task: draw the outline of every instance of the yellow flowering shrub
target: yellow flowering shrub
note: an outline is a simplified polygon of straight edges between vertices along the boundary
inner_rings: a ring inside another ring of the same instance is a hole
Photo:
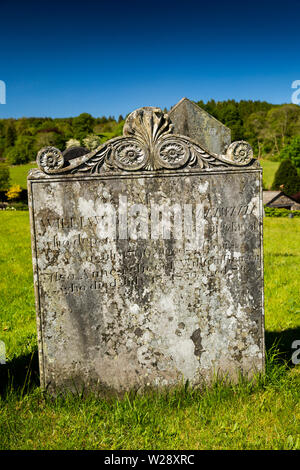
[[[21,186],[17,184],[13,184],[6,193],[6,196],[8,200],[13,200],[18,199],[22,190]]]

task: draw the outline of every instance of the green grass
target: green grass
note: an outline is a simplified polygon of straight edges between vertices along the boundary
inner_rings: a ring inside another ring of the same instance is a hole
[[[35,307],[34,299],[29,224],[29,215],[28,211],[14,213],[2,211],[0,215],[0,302],[0,339],[5,342],[7,350],[7,355],[8,361],[23,354],[28,354],[36,349]]]
[[[270,190],[273,182],[274,180],[275,173],[280,163],[280,162],[273,161],[264,159],[260,159],[259,161],[263,169],[263,179],[265,187]]]
[[[300,449],[299,419],[300,377],[300,366],[293,367],[285,361],[291,357],[291,341],[300,338],[299,262],[300,256],[300,220],[268,218],[264,220],[266,337],[268,352],[266,374],[255,383],[233,385],[217,383],[210,389],[200,391],[182,387],[170,393],[154,393],[126,396],[123,400],[71,397],[52,399],[42,393],[38,386],[35,315],[28,216],[28,212],[0,213],[0,339],[6,343],[8,364],[0,366],[0,449]],[[275,340],[278,346],[271,348]]]
[[[22,189],[27,189],[27,177],[28,173],[31,168],[36,168],[37,166],[36,162],[32,162],[27,164],[21,165],[10,166],[10,174],[11,184],[16,184],[20,185]]]

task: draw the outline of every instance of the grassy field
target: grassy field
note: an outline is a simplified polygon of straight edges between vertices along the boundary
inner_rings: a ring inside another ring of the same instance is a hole
[[[263,181],[266,189],[271,189],[271,186],[274,180],[275,173],[279,165],[279,162],[277,162],[269,160],[265,160],[261,159],[259,161],[263,169]]]
[[[32,168],[38,166],[33,162],[27,164],[23,165],[11,166],[10,171],[11,180],[12,184],[19,184],[22,188],[27,189],[27,177],[28,171]],[[275,173],[279,165],[279,162],[269,161],[271,160],[265,160],[261,159],[260,162],[263,168],[263,178],[266,188],[270,189],[273,182]]]
[[[11,184],[16,184],[20,185],[22,189],[27,189],[27,176],[30,169],[33,168],[37,167],[37,164],[34,162],[32,162],[27,164],[21,165],[10,166],[10,172]]]
[[[183,387],[171,393],[154,393],[145,395],[127,396],[123,400],[72,397],[51,399],[43,394],[38,387],[38,372],[36,348],[36,332],[28,212],[1,213],[0,218],[0,339],[6,343],[8,364],[0,366],[0,449],[300,449],[299,421],[300,417],[300,366],[294,366],[288,361],[292,355],[291,342],[300,338],[300,305],[299,282],[300,244],[300,219],[264,219],[266,338],[268,353],[266,374],[255,383],[232,386],[218,383],[210,390],[194,391]]]

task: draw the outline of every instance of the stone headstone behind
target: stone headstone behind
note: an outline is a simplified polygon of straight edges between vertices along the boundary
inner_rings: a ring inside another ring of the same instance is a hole
[[[231,142],[231,130],[193,102],[186,98],[182,98],[168,113],[174,126],[174,133],[187,136],[191,138],[201,146],[210,151],[216,154],[225,154]]]
[[[235,381],[240,372],[248,377],[263,370],[264,358],[263,288],[262,265],[262,170],[253,158],[250,146],[243,141],[232,144],[225,155],[217,157],[205,151],[186,136],[172,136],[170,118],[157,108],[142,108],[130,114],[124,127],[124,136],[109,141],[93,152],[65,161],[62,152],[52,147],[43,148],[38,155],[39,169],[31,170],[28,180],[41,381],[42,387],[53,393],[67,388],[72,390],[91,389],[109,393],[122,393],[126,390],[178,385],[187,379],[193,385],[211,381],[215,374],[226,375]]]

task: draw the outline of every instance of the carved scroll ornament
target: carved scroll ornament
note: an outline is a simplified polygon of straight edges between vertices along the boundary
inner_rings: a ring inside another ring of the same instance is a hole
[[[225,155],[217,155],[204,149],[191,139],[185,136],[172,134],[173,128],[170,117],[159,108],[145,107],[132,112],[126,120],[123,131],[123,136],[112,139],[100,146],[95,150],[73,159],[67,158],[68,151],[62,152],[54,147],[46,147],[40,150],[37,156],[37,162],[40,170],[49,175],[56,174],[76,173],[97,174],[108,171],[113,172],[146,170],[169,170],[187,167],[203,168],[222,167],[243,167],[253,163],[253,152],[251,146],[245,141],[234,142],[229,146]]]

